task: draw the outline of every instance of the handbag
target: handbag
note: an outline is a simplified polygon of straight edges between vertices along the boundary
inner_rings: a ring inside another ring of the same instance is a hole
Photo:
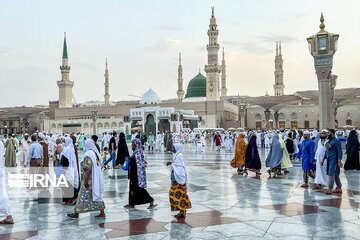
[[[126,159],[124,165],[122,167],[123,170],[128,171],[129,167],[129,161],[130,160]]]
[[[59,164],[56,172],[56,176],[59,177],[62,173],[63,164],[62,166],[60,163],[60,166]]]

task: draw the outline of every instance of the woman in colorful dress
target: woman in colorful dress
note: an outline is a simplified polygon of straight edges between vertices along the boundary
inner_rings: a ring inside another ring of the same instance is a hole
[[[245,164],[245,157],[247,145],[244,140],[244,136],[241,132],[238,136],[235,147],[235,154],[233,159],[230,164],[233,168],[238,168],[238,173],[243,173]]]
[[[169,193],[169,198],[171,209],[171,211],[181,211],[174,217],[178,218],[182,218],[186,216],[186,209],[191,208],[191,203],[189,198],[187,194],[187,177],[186,166],[183,154],[182,153],[182,144],[174,144],[173,149],[173,153],[175,153],[175,156],[172,162],[167,162],[166,164],[167,166],[171,165],[171,185]]]
[[[148,209],[152,209],[157,206],[154,202],[154,200],[149,194],[146,189],[147,185],[146,180],[146,163],[144,159],[143,148],[139,136],[135,136],[137,137],[132,141],[132,147],[133,153],[131,157],[129,158],[129,162],[128,177],[130,181],[129,200],[129,204],[124,206],[126,208],[135,208],[135,205],[140,205],[148,203],[150,204]]]
[[[104,213],[105,205],[103,199],[104,188],[103,177],[101,169],[102,163],[102,159],[100,154],[92,138],[85,141],[86,154],[85,152],[81,162],[82,167],[81,182],[82,182],[73,214],[67,214],[68,217],[74,219],[78,219],[79,213],[82,213],[96,211],[100,211],[100,214],[94,217],[105,218],[105,211]]]

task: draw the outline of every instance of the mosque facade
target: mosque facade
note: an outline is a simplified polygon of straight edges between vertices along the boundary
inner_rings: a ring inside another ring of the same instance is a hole
[[[60,67],[62,78],[58,83],[59,91],[59,100],[49,102],[49,118],[45,120],[44,127],[46,131],[57,133],[70,132],[82,132],[86,134],[100,133],[117,129],[121,130],[128,134],[134,129],[148,132],[179,131],[183,129],[191,129],[200,127],[209,128],[224,128],[238,124],[239,111],[237,106],[225,100],[226,96],[226,80],[224,52],[221,66],[218,60],[220,46],[218,42],[218,31],[213,7],[208,32],[208,42],[207,47],[208,61],[204,68],[206,77],[200,72],[189,82],[186,93],[183,87],[181,53],[179,56],[178,77],[177,81],[178,85],[177,98],[173,99],[162,100],[154,90],[150,89],[143,95],[140,101],[132,101],[110,102],[109,87],[109,71],[107,61],[105,71],[105,87],[104,102],[97,104],[91,104],[73,105],[72,100],[72,88],[75,83],[69,79],[70,69],[68,58],[66,36],[64,40],[62,66]]]

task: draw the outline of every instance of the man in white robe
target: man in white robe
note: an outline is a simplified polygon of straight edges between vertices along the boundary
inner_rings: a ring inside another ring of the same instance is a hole
[[[23,166],[25,163],[27,159],[29,147],[30,147],[31,142],[27,133],[25,134],[24,135],[24,139],[21,140],[22,149],[20,161],[20,165]]]
[[[256,141],[257,147],[261,147],[261,134],[262,133],[258,132],[256,134],[257,139],[256,137]]]
[[[221,134],[221,141],[222,139],[221,143],[221,147],[224,148],[225,148],[225,140],[226,136],[224,132],[222,133]]]
[[[10,209],[10,205],[5,185],[4,172],[4,168],[3,157],[5,152],[4,149],[4,145],[0,140],[0,225],[3,224],[13,224],[14,220],[11,215]]]
[[[228,136],[227,145],[228,143],[228,151],[231,152],[233,147],[233,134],[230,132]]]
[[[326,168],[327,166],[326,160],[325,160],[323,165],[321,165],[321,162],[324,158],[326,151],[326,145],[325,147],[327,140],[327,129],[326,131],[325,129],[321,131],[321,136],[319,140],[317,150],[315,154],[316,167],[316,171],[315,182],[317,185],[316,189],[320,189],[325,185],[327,186],[329,181]]]
[[[270,139],[268,133],[266,132],[264,137],[265,141],[265,148],[269,148],[270,146]]]

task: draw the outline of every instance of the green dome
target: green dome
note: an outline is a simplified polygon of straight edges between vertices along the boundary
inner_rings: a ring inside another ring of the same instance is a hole
[[[185,98],[198,97],[206,97],[206,77],[200,73],[192,79],[189,83],[187,88],[187,92],[185,96]]]

